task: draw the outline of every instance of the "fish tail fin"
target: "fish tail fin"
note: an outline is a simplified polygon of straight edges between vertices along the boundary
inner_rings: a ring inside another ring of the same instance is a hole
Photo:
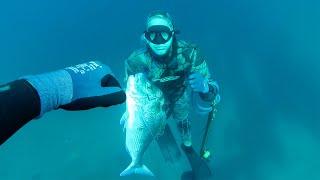
[[[144,165],[135,165],[131,164],[119,175],[122,176],[128,176],[136,174],[137,175],[150,176],[154,176],[154,174]]]

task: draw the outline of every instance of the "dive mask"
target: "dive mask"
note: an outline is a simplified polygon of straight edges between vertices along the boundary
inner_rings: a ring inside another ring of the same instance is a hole
[[[146,31],[144,32],[146,39],[151,42],[155,44],[164,44],[170,40],[174,33],[174,31],[170,30],[170,28],[166,26],[162,25],[156,25],[151,27]]]

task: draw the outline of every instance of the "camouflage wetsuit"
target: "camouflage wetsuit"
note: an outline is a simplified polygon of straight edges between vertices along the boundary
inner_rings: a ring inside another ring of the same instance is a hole
[[[165,96],[165,103],[163,109],[166,113],[168,119],[171,115],[178,122],[178,126],[182,134],[182,138],[191,138],[190,129],[190,124],[188,120],[188,116],[190,109],[190,97],[186,90],[188,86],[187,78],[191,73],[198,72],[208,79],[209,85],[209,93],[205,94],[200,93],[201,98],[206,101],[213,101],[217,94],[218,88],[216,82],[212,79],[205,60],[195,45],[180,40],[173,43],[173,49],[171,55],[163,59],[157,59],[148,48],[141,49],[133,52],[125,62],[126,79],[131,75],[139,73],[144,73],[152,84],[160,88]]]

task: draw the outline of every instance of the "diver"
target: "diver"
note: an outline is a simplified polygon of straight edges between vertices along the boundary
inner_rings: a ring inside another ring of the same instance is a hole
[[[127,91],[131,92],[129,82],[130,78],[142,74],[147,78],[151,85],[160,89],[164,97],[164,101],[162,109],[166,115],[166,119],[173,117],[181,134],[183,147],[192,147],[191,129],[191,125],[189,117],[189,112],[192,108],[190,103],[195,99],[196,109],[203,113],[210,111],[213,103],[219,100],[219,87],[216,81],[213,80],[204,57],[200,52],[198,46],[176,38],[179,32],[175,27],[172,19],[167,12],[160,11],[156,11],[147,16],[146,29],[142,36],[145,47],[141,49],[134,51],[125,62],[125,69],[127,85]],[[129,175],[133,173],[148,175],[152,174],[145,167],[133,169],[132,164],[120,175]],[[194,96],[199,98],[193,98],[189,96]]]
[[[119,83],[114,76],[109,67],[97,61],[90,61],[90,62],[68,67],[64,69],[38,75],[25,76],[19,79],[4,85],[0,86],[0,145],[2,144],[23,126],[33,119],[39,118],[49,111],[61,108],[69,111],[85,110],[97,107],[108,107],[114,105],[123,103],[126,99],[126,96]]]

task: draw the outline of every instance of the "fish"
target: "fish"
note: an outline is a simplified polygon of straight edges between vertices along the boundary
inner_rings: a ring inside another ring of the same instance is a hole
[[[124,124],[124,130],[126,134],[126,138],[125,142],[127,151],[131,158],[131,162],[129,166],[119,175],[122,176],[127,176],[136,174],[140,175],[149,176],[154,176],[153,172],[145,165],[143,163],[143,156],[149,145],[162,130],[165,126],[166,115],[164,109],[163,111],[164,97],[162,91],[151,83],[142,72],[131,76],[129,76],[127,83],[126,96],[127,94],[127,109],[122,118],[120,123]]]

